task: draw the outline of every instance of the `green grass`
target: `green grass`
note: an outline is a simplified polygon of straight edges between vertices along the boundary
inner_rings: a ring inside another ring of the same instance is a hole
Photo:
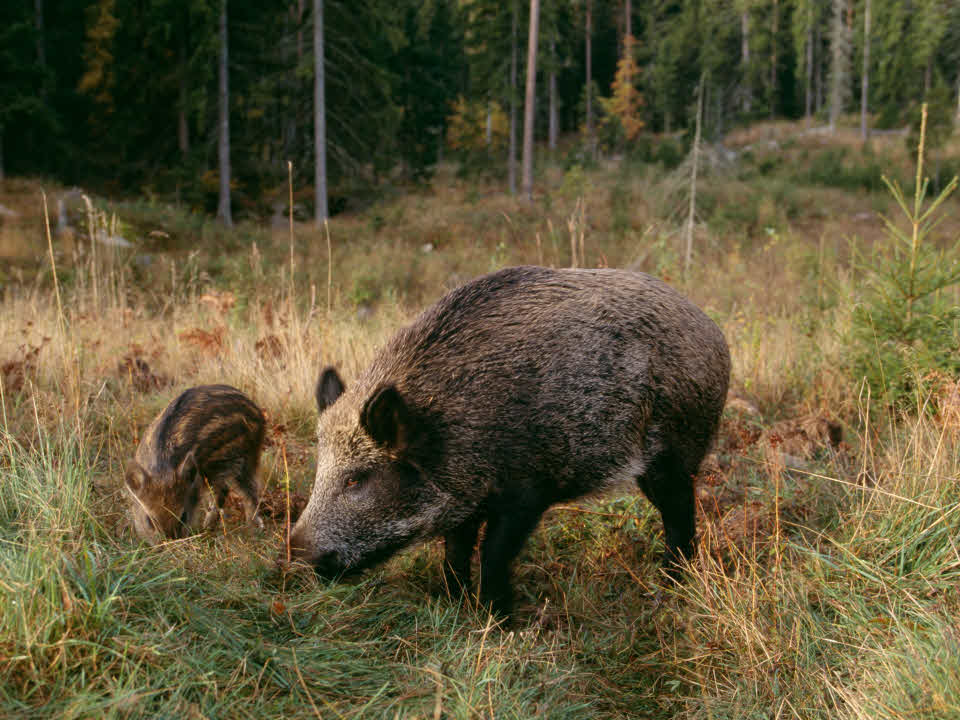
[[[701,546],[682,586],[668,585],[658,573],[663,543],[659,517],[642,495],[626,492],[550,510],[515,564],[518,609],[512,625],[500,628],[470,603],[458,605],[443,594],[439,541],[413,548],[359,579],[334,584],[276,568],[283,528],[273,521],[261,535],[232,522],[223,530],[151,548],[137,542],[125,522],[122,468],[151,418],[182,388],[206,382],[229,382],[250,393],[267,412],[271,427],[260,474],[267,493],[280,498],[288,469],[293,491],[308,495],[314,460],[313,383],[322,364],[337,364],[349,384],[391,332],[447,287],[492,268],[522,262],[569,265],[571,214],[583,197],[586,263],[647,269],[681,285],[679,236],[671,218],[679,199],[661,168],[634,173],[618,168],[542,172],[544,202],[532,206],[505,197],[491,184],[441,175],[433,188],[405,198],[386,198],[363,213],[331,221],[332,267],[323,234],[298,224],[291,295],[289,236],[248,225],[230,234],[168,209],[140,203],[119,206],[122,224],[149,239],[135,252],[91,259],[54,238],[64,315],[58,313],[49,271],[39,266],[5,288],[0,306],[0,717],[158,718],[530,718],[960,718],[960,407],[949,395],[957,377],[930,384],[911,412],[879,412],[846,369],[851,308],[862,299],[862,276],[852,257],[883,237],[881,223],[856,218],[888,205],[880,194],[791,183],[806,170],[786,161],[756,173],[746,162],[737,178],[705,176],[694,273],[686,290],[725,330],[733,360],[732,395],[757,411],[729,410],[722,427],[716,462],[701,480]],[[778,451],[779,421],[821,414],[836,418],[844,428],[844,446],[789,459]],[[138,385],[124,357],[142,358],[158,381]],[[33,247],[27,229],[3,227],[11,246]],[[233,294],[222,308],[209,300],[213,292]]]
[[[835,504],[836,512],[821,528],[788,523],[756,544],[735,545],[708,531],[699,559],[683,588],[658,589],[659,520],[641,497],[625,496],[551,511],[517,564],[519,614],[512,628],[500,629],[474,608],[453,603],[441,593],[440,550],[432,543],[412,550],[356,582],[327,584],[307,575],[281,576],[272,561],[279,545],[274,531],[262,537],[236,530],[145,548],[97,520],[103,502],[91,488],[83,438],[68,423],[39,433],[33,450],[3,436],[0,634],[0,709],[10,717],[432,717],[437,707],[444,717],[771,717],[960,717],[960,636],[957,632],[960,518],[958,444],[924,421],[900,453],[903,474],[881,478],[876,486],[836,489],[830,480],[820,480],[819,502]],[[769,484],[754,491],[777,494]]]

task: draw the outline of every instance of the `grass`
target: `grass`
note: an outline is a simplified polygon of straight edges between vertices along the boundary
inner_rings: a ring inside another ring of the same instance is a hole
[[[0,715],[13,717],[118,718],[314,717],[881,718],[960,718],[960,598],[960,405],[951,399],[958,379],[946,378],[907,415],[877,414],[845,370],[845,339],[862,285],[853,258],[882,236],[879,222],[854,218],[889,206],[882,195],[787,182],[810,174],[795,166],[755,174],[746,159],[737,179],[706,176],[704,194],[715,199],[697,227],[697,268],[686,291],[722,325],[731,347],[735,375],[716,455],[700,477],[701,547],[682,587],[660,581],[661,526],[654,510],[639,494],[625,492],[551,509],[516,563],[518,610],[514,624],[502,629],[476,608],[444,597],[438,542],[410,549],[364,577],[340,584],[276,571],[283,529],[276,518],[261,535],[232,520],[215,532],[150,548],[135,541],[126,522],[120,475],[145,426],[178,390],[205,382],[228,382],[250,393],[267,412],[270,427],[260,475],[268,497],[282,497],[285,455],[295,493],[308,495],[313,469],[313,383],[322,364],[338,364],[349,383],[393,330],[451,285],[494,267],[522,262],[569,265],[572,234],[583,228],[586,265],[635,266],[679,281],[679,240],[671,214],[677,199],[656,167],[634,175],[615,167],[542,172],[542,201],[533,207],[504,197],[491,185],[442,173],[431,189],[331,221],[332,269],[324,234],[297,225],[291,281],[289,236],[247,224],[228,234],[176,212],[134,202],[108,205],[135,249],[90,254],[80,221],[72,244],[53,238],[63,315],[57,309],[46,253],[30,182],[19,181],[5,203],[21,215],[0,228],[23,271],[4,281],[0,334]],[[795,419],[829,417],[844,427],[844,442],[835,447],[790,425]],[[328,268],[332,270],[332,308],[326,306]],[[581,197],[586,213],[568,223]],[[954,234],[956,217],[938,230]]]

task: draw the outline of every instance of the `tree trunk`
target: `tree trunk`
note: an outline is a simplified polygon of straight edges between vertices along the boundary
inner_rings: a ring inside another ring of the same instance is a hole
[[[868,127],[867,123],[868,103],[869,77],[870,47],[871,0],[865,0],[864,23],[864,43],[863,66],[861,89],[861,138],[865,143],[868,139]]]
[[[816,26],[814,32],[815,62],[814,66],[815,102],[815,112],[819,114],[823,105],[823,84],[822,73],[823,59],[821,55],[822,45],[822,40],[819,26]]]
[[[770,114],[771,118],[775,115],[777,104],[777,79],[778,56],[777,35],[779,28],[779,0],[773,0],[772,15],[771,40],[771,56],[770,79],[769,83],[770,89]]]
[[[559,129],[558,124],[557,76],[555,68],[556,64],[556,41],[555,34],[551,34],[551,58],[552,64],[549,76],[549,110],[548,145],[550,150],[556,149]]]
[[[522,190],[527,199],[532,202],[533,179],[533,147],[535,115],[536,68],[539,25],[539,0],[530,0],[530,9],[526,79],[525,106],[522,164]]]
[[[631,0],[625,0],[625,36],[632,36],[632,4]]]
[[[302,60],[304,51],[303,36],[303,24],[304,4],[304,0],[297,0],[296,11],[296,21],[297,25],[296,42],[296,48],[298,64]]]
[[[44,5],[43,0],[35,0],[35,12],[36,46],[37,62],[41,71],[41,76],[38,90],[38,94],[41,100],[45,100],[47,95],[46,66],[46,59],[44,21]]]
[[[0,183],[5,179],[4,162],[3,149],[3,127],[4,126],[0,125]]]
[[[485,141],[488,148],[492,145],[492,109],[490,103],[488,102],[486,115],[485,134]]]
[[[594,143],[592,97],[592,0],[586,0],[585,35],[586,73],[586,129],[588,146],[592,158],[595,154]]]
[[[297,93],[301,84],[298,74],[304,55],[304,44],[303,21],[305,6],[304,0],[297,0],[295,7],[291,7],[291,12],[294,16],[296,31],[296,63],[290,63],[289,72],[289,81],[292,92]],[[287,107],[287,113],[285,136],[283,142],[284,158],[293,157],[298,151],[297,139],[299,132],[297,120],[297,113],[294,107]]]
[[[705,73],[702,73],[698,90],[697,115],[695,129],[695,135],[692,153],[692,166],[688,213],[685,231],[684,280],[688,282],[692,258],[693,233],[695,218],[696,195],[702,120],[704,87],[705,87]]]
[[[813,50],[813,14],[812,5],[808,7],[809,13],[809,24],[806,42],[806,75],[805,98],[805,112],[806,126],[810,125],[812,116],[813,90],[813,61],[814,57]]]
[[[43,69],[46,65],[45,39],[44,36],[44,7],[43,0],[35,0],[35,17],[36,39],[36,45],[37,59],[39,64]]]
[[[177,127],[178,148],[183,159],[189,154],[189,128],[187,111],[188,95],[185,40],[181,37],[178,49],[179,61]]]
[[[849,50],[850,50],[847,6],[845,0],[833,0],[834,5],[833,10],[831,45],[832,54],[830,88],[830,110],[829,119],[831,132],[835,132],[838,119],[844,107],[847,98],[850,64]]]
[[[517,51],[518,15],[517,0],[512,0],[511,52],[510,79],[510,108],[508,164],[508,183],[510,195],[516,195],[517,190],[516,183],[516,100],[517,78]]]
[[[749,66],[750,58],[749,33],[749,10],[745,7],[740,14],[741,34],[741,70],[743,78],[743,111],[747,113],[751,112],[752,106],[752,90],[750,86]]]
[[[315,223],[319,228],[329,216],[328,204],[326,154],[325,89],[325,67],[323,20],[323,0],[314,0],[314,68],[315,74],[314,95],[315,197]]]
[[[231,227],[233,223],[231,209],[230,180],[231,173],[230,166],[229,105],[228,74],[228,42],[227,19],[227,0],[222,0],[219,24],[220,43],[219,64],[219,112],[220,116],[218,153],[219,157],[219,198],[217,216],[226,226]]]

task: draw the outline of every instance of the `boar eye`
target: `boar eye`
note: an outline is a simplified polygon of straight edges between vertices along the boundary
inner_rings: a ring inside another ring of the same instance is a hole
[[[366,481],[368,477],[367,473],[361,472],[350,476],[345,479],[344,486],[345,489],[355,489],[361,486]]]

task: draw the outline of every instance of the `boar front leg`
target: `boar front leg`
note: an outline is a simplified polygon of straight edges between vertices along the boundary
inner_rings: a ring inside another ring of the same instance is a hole
[[[207,512],[204,518],[202,528],[205,530],[210,530],[220,518],[220,513],[229,490],[226,484],[220,481],[216,481],[209,489],[208,502],[209,503]]]
[[[458,598],[469,594],[471,587],[471,561],[476,543],[480,524],[480,518],[471,518],[444,535],[445,547],[444,579],[447,591],[452,598]]]
[[[481,553],[481,601],[489,606],[494,614],[509,618],[513,608],[513,593],[510,578],[511,564],[538,523],[543,511],[537,506],[526,505],[522,500],[510,503],[505,503],[498,509],[493,509],[488,516],[486,531]]]

